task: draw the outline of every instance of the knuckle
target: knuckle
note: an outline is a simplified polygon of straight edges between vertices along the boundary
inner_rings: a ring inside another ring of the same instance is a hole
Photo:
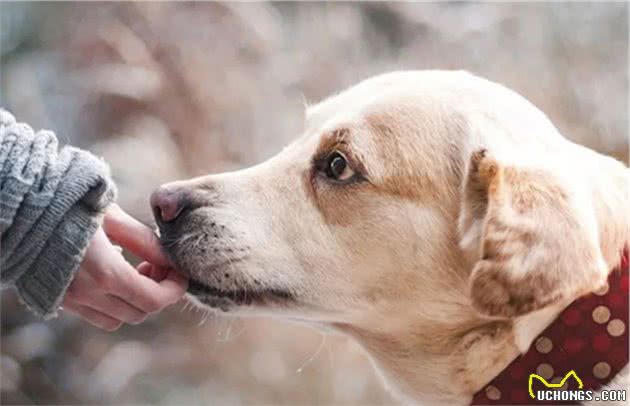
[[[101,326],[102,329],[108,331],[108,332],[112,332],[117,330],[122,326],[122,322],[118,321],[110,321],[103,323]]]
[[[169,305],[177,303],[185,293],[185,290],[179,288],[169,291],[168,293],[165,297],[165,302]]]
[[[146,320],[147,316],[146,314],[138,314],[140,315],[136,315],[129,320],[128,323],[134,325],[140,324]]]
[[[156,298],[148,298],[146,302],[146,307],[149,312],[155,312],[159,311],[164,307],[164,303],[160,299]]]
[[[185,291],[181,291],[183,292],[176,292],[170,295],[168,301],[169,305],[175,304],[176,303],[182,298]]]

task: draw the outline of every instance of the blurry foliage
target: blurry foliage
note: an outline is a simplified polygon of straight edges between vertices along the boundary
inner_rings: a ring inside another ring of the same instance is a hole
[[[150,221],[147,196],[155,186],[168,180],[251,165],[272,155],[301,132],[304,102],[313,102],[373,74],[396,69],[466,69],[512,87],[546,112],[567,138],[627,161],[628,12],[626,3],[297,3],[0,3],[0,104],[34,127],[54,129],[63,141],[91,149],[109,160],[120,189],[120,204],[145,221]],[[230,319],[175,307],[140,326],[128,326],[113,334],[103,333],[66,315],[48,323],[34,319],[18,304],[13,294],[2,293],[1,403],[312,404],[392,404],[358,346],[340,337],[324,336],[312,329],[269,320]]]

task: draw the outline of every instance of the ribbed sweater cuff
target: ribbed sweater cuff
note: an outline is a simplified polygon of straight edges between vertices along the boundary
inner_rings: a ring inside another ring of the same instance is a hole
[[[88,152],[69,146],[58,151],[58,144],[55,135],[49,131],[34,132],[27,124],[17,123],[12,114],[0,109],[0,234],[2,246],[0,253],[0,287],[16,286],[21,299],[37,314],[46,317],[54,316],[64,294],[78,269],[90,240],[98,227],[105,208],[115,197],[115,187],[106,163]]]
[[[46,239],[45,243],[27,270],[15,282],[21,300],[35,313],[46,318],[54,317],[67,289],[79,268],[90,240],[99,226],[106,207],[115,199],[116,191],[115,186],[109,175],[109,169],[103,161],[86,152],[67,147],[64,153],[74,154],[75,158],[71,161],[70,168],[63,178],[47,210],[34,228],[33,234],[36,238],[39,232],[52,226],[52,231]],[[35,242],[29,246],[36,247]]]
[[[56,316],[66,291],[78,270],[90,240],[94,234],[99,225],[101,218],[96,216],[94,212],[76,204],[64,217],[61,223],[57,226],[44,249],[30,268],[16,283],[21,300],[35,313],[48,319]]]

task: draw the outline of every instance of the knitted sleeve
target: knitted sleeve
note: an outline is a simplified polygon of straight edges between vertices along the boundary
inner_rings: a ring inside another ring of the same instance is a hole
[[[115,198],[115,189],[106,164],[88,152],[68,146],[59,150],[55,135],[49,131],[34,132],[28,125],[16,122],[12,114],[0,109],[0,287],[5,288],[11,286],[16,287],[22,301],[36,314],[48,318],[55,316],[64,294],[80,264],[90,239],[98,227],[105,208]]]

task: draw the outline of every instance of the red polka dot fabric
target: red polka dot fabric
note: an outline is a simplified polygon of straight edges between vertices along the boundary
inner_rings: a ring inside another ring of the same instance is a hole
[[[584,390],[597,390],[612,380],[618,372],[628,364],[628,353],[629,289],[628,250],[625,249],[620,266],[610,274],[607,288],[580,298],[567,307],[554,322],[543,331],[533,342],[528,352],[517,358],[501,373],[473,396],[472,405],[503,405],[548,404],[557,405],[578,404],[569,402],[539,401],[530,397],[528,384],[529,376],[534,373],[543,377],[548,383],[559,383],[569,371],[573,370],[582,381]],[[538,390],[562,390],[564,388],[550,389],[538,380],[534,378],[532,388],[534,393]],[[564,389],[578,389],[578,382],[570,376],[566,382]]]

